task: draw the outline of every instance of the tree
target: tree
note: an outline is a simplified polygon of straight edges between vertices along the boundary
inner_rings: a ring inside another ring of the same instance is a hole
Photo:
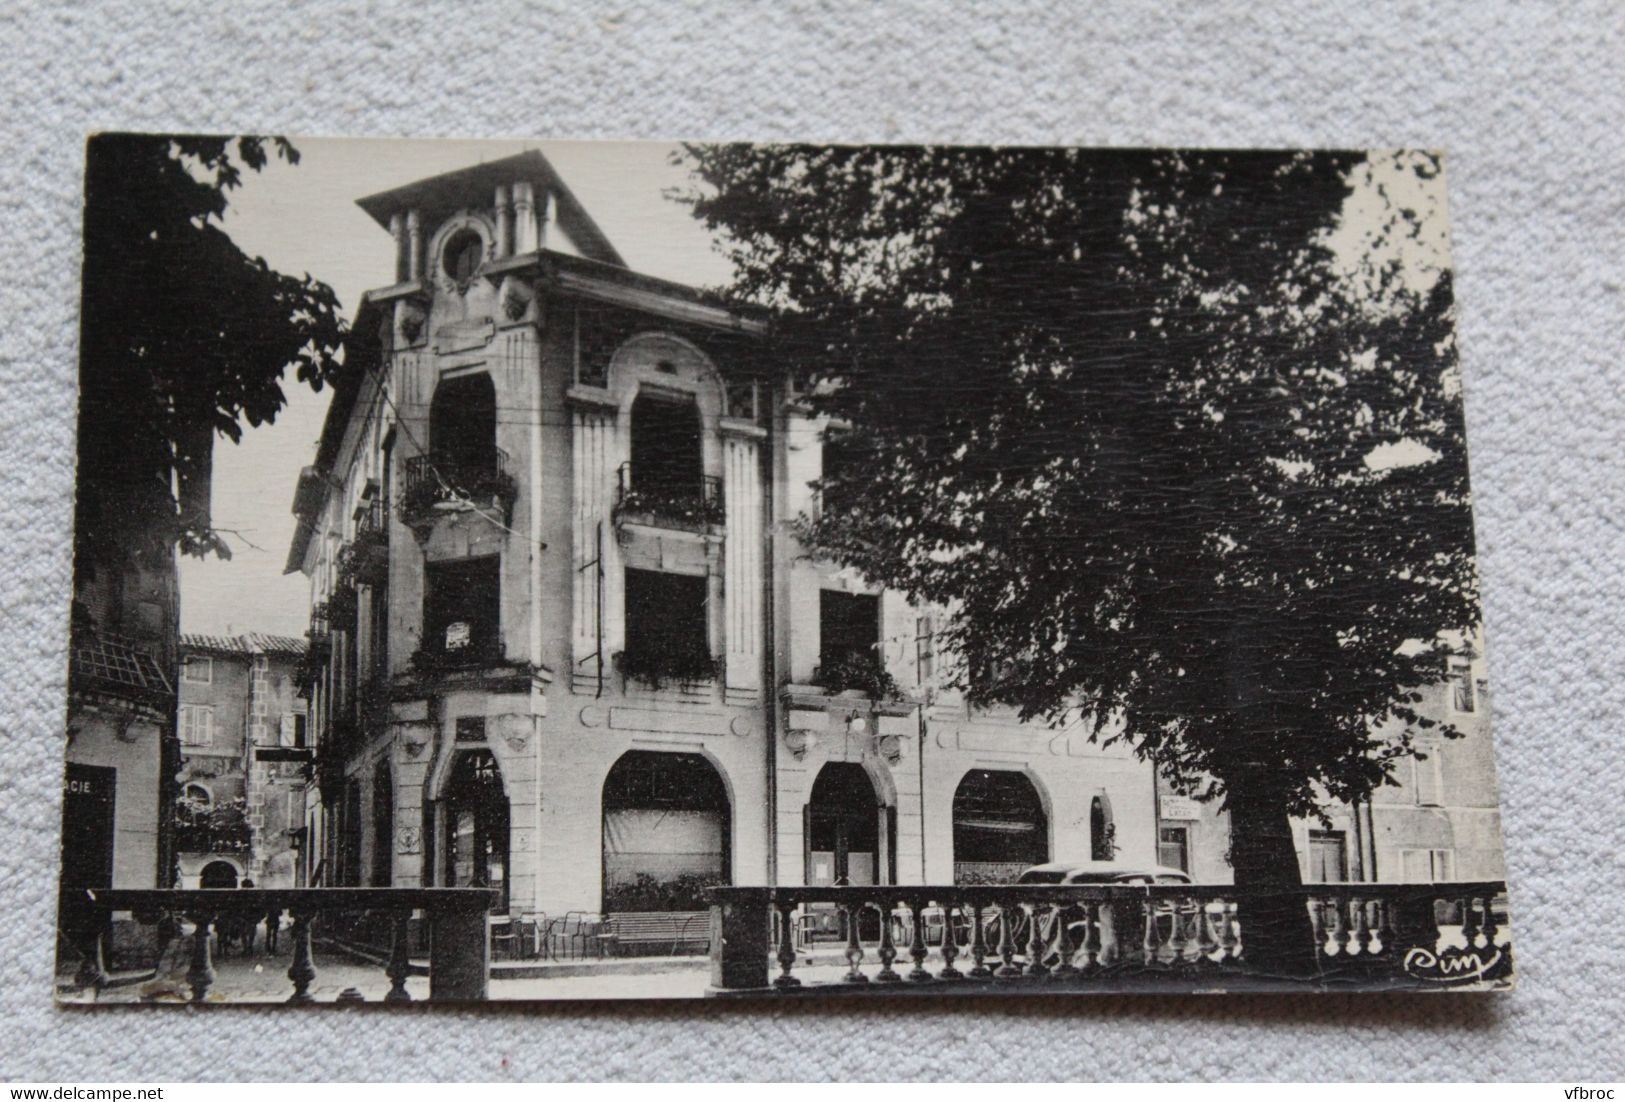
[[[280,381],[287,366],[316,390],[334,376],[343,327],[335,294],[314,278],[286,276],[242,252],[221,227],[231,192],[241,184],[244,170],[262,170],[272,152],[293,165],[298,151],[284,139],[107,134],[93,137],[87,147],[75,556],[77,571],[87,578],[98,569],[134,560],[160,565],[178,549],[192,554],[230,553],[210,519],[209,478],[215,433],[237,441],[244,426],[272,422],[285,400]]]
[[[1235,883],[1251,891],[1248,956],[1259,967],[1306,971],[1314,961],[1289,817],[1318,814],[1322,800],[1365,798],[1411,748],[1421,688],[1443,678],[1447,640],[1476,626],[1478,606],[1449,278],[1395,260],[1426,221],[1361,155],[727,145],[688,147],[693,213],[720,236],[735,266],[734,296],[777,308],[772,354],[797,368],[813,409],[833,419],[843,461],[822,479],[820,518],[801,522],[801,536],[828,558],[952,614],[940,636],[963,660],[962,685],[972,702],[1016,704],[1027,719],[1088,720],[1098,740],[1126,740],[1184,790],[1221,803],[1231,813]],[[1408,156],[1379,167],[1391,175],[1436,176],[1432,159]],[[1358,199],[1379,209],[1362,240],[1350,212]]]

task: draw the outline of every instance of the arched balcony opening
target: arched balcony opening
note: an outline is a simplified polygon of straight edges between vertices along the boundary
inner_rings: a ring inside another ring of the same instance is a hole
[[[631,407],[630,458],[619,470],[615,516],[618,521],[700,531],[725,523],[721,479],[704,474],[701,418],[698,406],[692,394],[648,388],[639,392]]]
[[[489,375],[482,372],[442,380],[436,388],[430,405],[428,453],[406,460],[403,516],[409,523],[438,508],[483,507],[495,504],[504,510],[511,508],[516,489],[507,455],[496,447],[497,410],[495,388]]]

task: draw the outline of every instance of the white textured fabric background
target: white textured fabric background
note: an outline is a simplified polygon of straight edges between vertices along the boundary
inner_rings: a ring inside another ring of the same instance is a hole
[[[385,1078],[1533,1077],[1575,1080],[1625,1075],[1622,711],[1625,425],[1625,239],[1625,16],[1617,5],[1450,5],[1125,4],[1089,9],[1057,3],[608,7],[523,0],[471,10],[445,2],[58,5],[15,1],[0,17],[0,159],[6,274],[0,281],[0,473],[0,1079]],[[58,1011],[49,1003],[69,550],[82,140],[97,128],[457,136],[788,138],[1102,144],[1425,146],[1446,149],[1516,943],[1522,986],[1508,997],[1147,998],[761,1005],[546,1006],[454,1012],[178,1010]]]

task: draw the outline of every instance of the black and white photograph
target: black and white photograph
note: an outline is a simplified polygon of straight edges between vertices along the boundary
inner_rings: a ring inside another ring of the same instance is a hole
[[[1513,987],[1515,929],[1503,849],[1464,408],[1475,366],[1458,350],[1446,155],[1423,149],[1218,149],[357,139],[105,132],[86,142],[78,421],[55,983],[59,1003],[350,1003],[715,999],[754,1009],[807,998],[1500,991]]]

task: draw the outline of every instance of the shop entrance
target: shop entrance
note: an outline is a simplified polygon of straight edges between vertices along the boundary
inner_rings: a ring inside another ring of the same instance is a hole
[[[895,810],[880,804],[872,781],[860,764],[848,762],[826,763],[816,779],[805,811],[806,883],[812,886],[863,886],[895,882]],[[845,938],[834,910],[809,914],[812,937]],[[878,936],[878,926],[872,932],[863,925],[878,919],[867,910],[859,934],[866,938]]]
[[[452,887],[478,887],[498,889],[492,912],[507,913],[509,901],[509,807],[499,767],[489,749],[462,751],[457,758],[445,793],[446,820],[444,844],[445,884]]]

